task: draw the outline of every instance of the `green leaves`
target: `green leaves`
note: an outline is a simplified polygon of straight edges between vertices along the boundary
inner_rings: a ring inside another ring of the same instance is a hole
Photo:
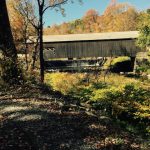
[[[150,14],[148,10],[147,12],[143,12],[140,14],[138,27],[140,34],[139,39],[138,37],[137,43],[141,48],[145,48],[149,46],[150,46]]]

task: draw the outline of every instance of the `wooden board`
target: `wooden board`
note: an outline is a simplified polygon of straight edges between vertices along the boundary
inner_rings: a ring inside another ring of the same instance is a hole
[[[45,43],[44,44],[44,60],[48,60],[52,58],[78,58],[97,57],[107,57],[124,56],[128,56],[135,57],[137,53],[141,51],[141,49],[135,45],[135,39],[122,39],[120,40],[109,40],[91,41],[79,41],[63,42]]]

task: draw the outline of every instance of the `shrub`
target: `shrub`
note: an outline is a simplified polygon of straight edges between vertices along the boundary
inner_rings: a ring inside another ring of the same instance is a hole
[[[93,106],[95,109],[99,109],[108,111],[109,113],[110,114],[116,117],[121,117],[122,119],[121,115],[124,113],[129,115],[127,116],[135,117],[136,119],[138,115],[140,119],[140,115],[142,118],[144,114],[145,117],[149,117],[150,113],[150,112],[141,111],[141,108],[149,108],[148,103],[150,95],[148,90],[146,90],[136,85],[126,84],[126,85],[118,87],[109,86],[109,87],[102,89],[100,89],[93,91],[91,98],[92,101],[94,101]],[[137,107],[137,106],[141,106],[142,107]]]
[[[58,73],[51,74],[47,74],[46,76],[46,80],[53,88],[54,89],[63,93],[64,94],[69,95],[76,98],[80,100],[80,102],[87,102],[87,100],[90,105],[91,103],[92,108],[99,111],[100,112],[125,121],[128,121],[138,123],[136,124],[143,122],[142,127],[148,130],[149,130],[148,126],[150,118],[150,94],[149,89],[138,81],[132,78],[129,78],[112,74],[108,76],[108,81],[105,83],[99,76],[99,81],[98,83],[94,82],[94,80],[87,85],[81,81],[86,77],[82,74]]]
[[[2,80],[7,83],[11,84],[15,84],[20,83],[18,84],[22,83],[23,79],[23,74],[21,69],[22,68],[18,66],[20,65],[15,63],[17,62],[13,62],[10,58],[5,57],[7,58],[0,58],[0,63],[1,61],[0,66],[0,74],[1,80]]]
[[[91,88],[96,89],[100,89],[107,88],[108,87],[107,83],[103,82],[94,83],[96,82],[92,83],[92,84]]]
[[[94,91],[93,90],[93,95],[94,95],[91,99],[95,101],[104,101],[102,100],[107,101],[112,101],[116,100],[116,97],[117,99],[120,95],[120,90],[119,92],[118,88],[112,87],[110,88],[99,89]]]
[[[122,72],[128,72],[133,71],[133,66],[131,60],[131,58],[129,57],[118,57],[116,58],[112,59],[114,60],[108,60],[105,64],[104,66],[108,66],[105,68],[109,68],[111,72],[117,73]]]
[[[45,77],[46,82],[53,87],[54,90],[59,91],[63,94],[66,95],[76,87],[78,86],[81,81],[81,80],[83,77],[83,75],[78,74],[74,75],[67,73],[53,73],[49,74],[46,74]]]
[[[120,89],[113,87],[108,88],[100,89],[93,91],[93,96],[91,96],[91,100],[95,102],[93,105],[93,106],[95,109],[99,109],[103,112],[107,112],[107,113],[112,115],[114,112],[113,107],[113,103],[114,103],[119,100],[120,100],[121,96],[121,92]],[[96,103],[98,104],[95,104]]]
[[[147,59],[142,59],[144,60],[140,60],[137,62],[138,66],[136,70],[137,73],[141,75],[145,75],[150,74],[150,61]]]
[[[149,95],[150,97],[149,92],[149,91],[145,89],[140,87],[141,86],[130,84],[126,84],[124,87],[124,99],[128,100],[128,101],[143,102],[145,99],[146,101]]]
[[[89,101],[92,93],[92,88],[90,87],[75,87],[77,88],[73,88],[69,93],[69,95],[71,95],[77,98],[82,102],[84,102]]]
[[[134,113],[135,117],[136,118],[140,118],[138,119],[143,120],[148,119],[150,122],[150,106],[143,105],[139,104],[136,105],[137,111]]]

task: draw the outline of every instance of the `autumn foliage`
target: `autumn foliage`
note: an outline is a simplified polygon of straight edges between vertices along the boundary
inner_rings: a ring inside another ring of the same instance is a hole
[[[23,17],[18,13],[20,12],[17,12],[14,8],[17,4],[17,3],[11,0],[8,2],[8,3],[9,21],[10,19],[11,27],[13,34],[15,40],[20,40],[22,38],[22,34],[21,33],[22,27],[24,22],[22,21],[24,20]],[[20,2],[18,0],[16,1]]]
[[[14,40],[16,44],[17,48],[19,46],[20,48],[20,45],[17,44],[21,43],[24,44],[25,42],[25,38],[27,38],[31,35],[34,35],[35,33],[33,26],[31,25],[27,19],[28,18],[24,15],[22,13],[19,9],[19,5],[21,4],[22,0],[9,0],[7,3],[8,10],[10,23],[12,32],[13,34]],[[29,13],[33,12],[29,10],[30,11]]]
[[[47,34],[69,34],[82,33],[99,32],[103,32],[122,31],[132,31],[136,30],[137,26],[139,13],[138,12],[135,8],[126,3],[117,3],[112,5],[112,4],[107,7],[103,14],[99,14],[95,9],[91,9],[87,11],[81,19],[74,20],[67,23],[65,22],[60,25],[53,25],[50,27],[46,28],[44,33]]]

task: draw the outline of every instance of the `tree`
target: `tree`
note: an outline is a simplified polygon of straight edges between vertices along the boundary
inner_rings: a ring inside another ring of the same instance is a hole
[[[63,15],[64,13],[64,8],[63,10],[62,5],[67,3],[70,0],[36,0],[37,4],[36,2],[36,5],[38,9],[38,21],[39,37],[39,41],[40,57],[40,72],[41,82],[44,82],[44,65],[43,50],[43,23],[44,25],[43,18],[44,14],[49,8],[53,9],[55,8],[59,8],[59,9]],[[80,1],[82,0],[78,0]]]
[[[99,14],[98,13],[95,9],[91,9],[89,10],[85,13],[85,14],[83,18],[88,18],[92,19],[93,23],[95,21],[96,23],[96,20]]]
[[[47,9],[52,8],[50,9],[58,8],[59,8],[59,9],[64,16],[64,10],[61,6],[64,4],[65,4],[70,0],[35,0],[37,1],[29,0],[24,0],[29,2],[31,3],[33,7],[37,8],[35,12],[35,14],[39,14],[37,16],[36,15],[31,16],[30,17],[26,14],[28,14],[23,8],[24,12],[23,10],[24,16],[25,14],[30,23],[34,26],[37,31],[37,38],[38,36],[37,40],[39,48],[40,62],[40,72],[41,82],[44,82],[44,66],[43,49],[43,23],[44,25],[43,19],[44,13],[45,13]],[[35,20],[35,17],[36,16],[36,18],[38,18],[37,22],[36,23],[36,24],[32,22]],[[22,3],[24,4],[22,6],[26,5],[26,3]],[[78,0],[80,1],[82,0]],[[72,0],[71,2],[73,2]]]
[[[135,8],[134,9],[131,5],[126,11],[122,13],[117,15],[116,20],[116,30],[121,31],[133,31],[137,30],[138,15],[139,15]]]
[[[63,24],[55,26],[51,26],[51,28],[46,29],[46,34],[65,34],[84,33],[95,32],[97,33],[102,32],[106,32],[125,31],[133,31],[137,29],[137,25],[139,13],[138,12],[135,8],[126,3],[117,3],[116,0],[112,0],[102,15],[99,15],[99,14],[96,10],[92,9],[88,10],[82,18]],[[63,31],[65,32],[61,32],[61,31],[63,27],[67,28],[68,29]]]
[[[2,74],[3,78],[6,82],[15,83],[13,82],[18,82],[18,77],[19,75],[17,63],[17,51],[13,40],[13,36],[12,34],[9,20],[8,15],[6,3],[6,0],[1,0],[0,3],[0,46],[5,59],[5,65],[2,65]],[[8,66],[6,66],[6,62],[10,65]]]
[[[22,40],[22,32],[21,32],[23,24],[24,24],[23,20],[24,20],[23,18],[18,11],[17,12],[15,8],[18,4],[19,0],[13,1],[15,0],[10,0],[7,2],[8,12],[9,18],[12,32],[14,40],[14,41],[16,44],[20,41]]]
[[[112,31],[127,31],[136,30],[137,19],[138,17],[138,13],[135,8],[126,3],[116,3],[109,5],[106,9],[104,13],[103,18],[104,30],[107,31],[111,32]]]
[[[69,0],[37,0],[38,11],[39,17],[39,41],[40,57],[40,72],[41,82],[44,82],[44,65],[43,50],[43,18],[45,11],[49,8],[57,8],[55,7],[61,8],[59,9],[63,12],[61,13],[64,13],[64,11],[61,7],[61,5],[66,3]]]
[[[145,49],[149,47],[150,45],[150,9],[148,9],[147,12],[143,12],[140,14],[138,28],[140,35],[138,39],[137,43],[140,47]]]
[[[86,32],[94,32],[97,26],[98,26],[97,21],[97,20],[99,16],[98,12],[96,10],[92,9],[91,9],[87,11],[84,16],[83,19],[84,24]]]
[[[13,35],[16,46],[18,51],[25,53],[26,69],[27,71],[28,69],[28,50],[28,44],[27,42],[29,38],[29,36],[35,34],[35,30],[32,24],[33,24],[33,20],[31,24],[28,18],[33,18],[34,14],[34,11],[32,6],[29,0],[19,0],[13,1],[15,0],[9,0],[7,6],[8,4],[8,9],[10,21],[10,23]]]
[[[24,50],[26,58],[25,57],[27,66],[26,70],[28,70],[29,63],[28,62],[27,54],[29,53],[28,44],[27,40],[32,40],[28,37],[35,35],[35,40],[31,42],[34,42],[34,47],[32,47],[32,57],[31,72],[35,67],[35,63],[37,59],[38,50],[39,42],[39,24],[38,19],[36,15],[36,10],[34,9],[34,5],[33,5],[31,0],[18,0],[16,1],[10,0],[10,2],[12,6],[13,9],[9,9],[12,10],[16,13],[15,14],[14,16],[21,16],[21,21],[23,22],[22,26],[16,26],[19,28],[16,28],[15,33],[18,32],[21,34],[21,37],[19,41],[19,44],[21,44],[21,48]],[[12,30],[16,25],[16,23],[17,21],[14,22],[12,18]],[[11,10],[10,13],[11,14],[13,14]],[[17,42],[18,44],[18,41]]]

